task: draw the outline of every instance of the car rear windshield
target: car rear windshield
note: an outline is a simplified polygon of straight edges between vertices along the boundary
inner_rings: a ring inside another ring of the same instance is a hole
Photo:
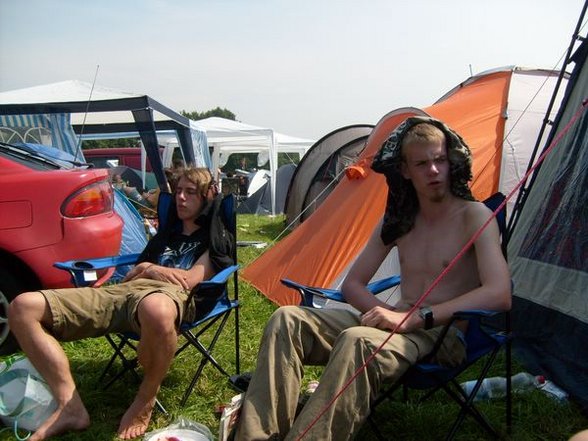
[[[0,156],[35,170],[56,170],[61,168],[50,161],[23,151],[19,149],[10,148],[0,144]]]

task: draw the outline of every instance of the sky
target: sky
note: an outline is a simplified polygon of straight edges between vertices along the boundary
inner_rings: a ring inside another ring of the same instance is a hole
[[[508,65],[559,69],[580,15],[584,0],[157,0],[0,0],[0,92],[67,80],[94,81],[99,85],[150,96],[177,111],[204,111],[218,107],[230,109],[241,122],[271,128],[287,135],[316,139],[348,124],[376,124],[387,112],[404,106],[427,107],[471,74]]]

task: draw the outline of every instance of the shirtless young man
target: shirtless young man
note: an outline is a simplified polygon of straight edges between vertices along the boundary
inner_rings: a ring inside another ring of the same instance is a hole
[[[58,404],[58,410],[31,435],[30,441],[37,441],[72,430],[83,430],[89,426],[90,419],[75,386],[67,357],[58,341],[68,341],[100,336],[112,332],[137,332],[141,337],[138,347],[138,359],[144,370],[144,376],[135,399],[122,418],[118,430],[118,436],[123,439],[130,439],[143,435],[147,429],[160,385],[172,361],[177,343],[177,329],[181,321],[191,321],[195,313],[193,304],[187,302],[190,290],[220,269],[209,255],[209,220],[202,214],[213,198],[212,177],[206,168],[189,168],[182,171],[174,194],[179,227],[159,232],[148,244],[139,259],[140,263],[131,270],[121,284],[99,288],[75,288],[24,293],[16,297],[10,305],[8,314],[10,327],[27,356],[48,383]]]
[[[353,438],[369,414],[370,405],[383,382],[394,382],[411,366],[430,352],[442,328],[455,311],[467,309],[506,310],[510,308],[510,276],[501,251],[497,223],[491,223],[479,237],[473,246],[447,274],[424,301],[422,313],[408,315],[408,311],[492,213],[483,204],[474,201],[466,184],[471,178],[470,151],[458,135],[440,122],[429,118],[415,117],[407,120],[397,128],[375,158],[372,168],[385,174],[390,188],[386,213],[346,278],[342,288],[345,299],[360,311],[360,315],[342,309],[318,309],[290,306],[279,308],[270,319],[263,335],[256,369],[245,397],[236,439],[246,441],[274,439],[295,440],[312,425],[304,440],[344,440]],[[402,278],[400,302],[394,307],[384,304],[364,288],[394,245],[398,247]],[[460,328],[452,326],[437,356],[437,361],[446,365],[459,364],[466,355]],[[304,365],[326,365],[318,387],[295,419]],[[316,422],[317,417],[373,352],[402,321],[401,326],[378,354]]]

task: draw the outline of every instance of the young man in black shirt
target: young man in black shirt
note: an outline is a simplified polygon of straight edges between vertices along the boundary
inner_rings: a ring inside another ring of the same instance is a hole
[[[144,377],[134,401],[121,419],[117,435],[124,440],[142,436],[147,429],[160,385],[172,361],[177,346],[177,331],[181,321],[192,321],[196,313],[193,303],[186,301],[192,289],[228,264],[229,254],[222,256],[210,249],[211,208],[216,191],[209,170],[202,168],[188,168],[181,171],[175,190],[175,208],[177,217],[165,231],[161,231],[148,243],[137,264],[126,276],[121,284],[97,288],[75,288],[22,293],[11,303],[8,314],[10,327],[28,357],[47,382],[58,404],[58,410],[31,436],[30,441],[40,440],[72,430],[82,430],[89,426],[90,418],[78,393],[71,373],[67,357],[58,341],[69,341],[100,336],[114,332],[135,332],[140,335],[138,358],[144,370]]]

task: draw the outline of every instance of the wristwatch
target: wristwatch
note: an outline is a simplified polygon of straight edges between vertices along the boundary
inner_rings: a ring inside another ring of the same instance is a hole
[[[424,306],[419,309],[419,314],[420,318],[424,320],[424,329],[427,330],[433,328],[434,324],[434,318],[432,309],[428,306]]]

